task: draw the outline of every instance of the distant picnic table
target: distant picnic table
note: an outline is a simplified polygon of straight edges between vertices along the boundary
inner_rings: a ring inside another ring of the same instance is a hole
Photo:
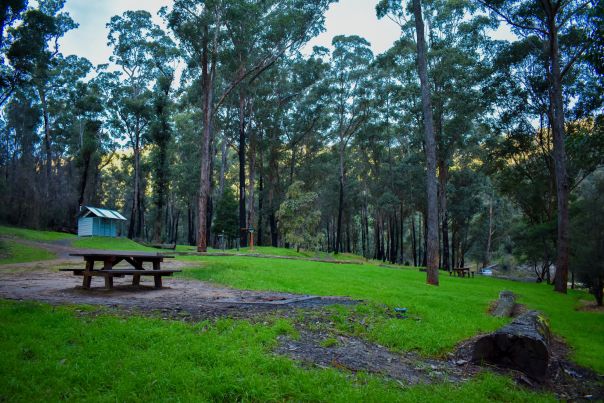
[[[468,277],[474,277],[474,271],[473,271],[468,267],[464,267],[462,268],[454,268],[448,273],[451,275],[455,275],[459,277]]]
[[[140,285],[140,276],[153,276],[155,288],[162,288],[162,276],[169,276],[182,270],[169,270],[161,269],[161,262],[166,258],[172,258],[175,256],[168,256],[155,253],[127,251],[88,251],[84,252],[71,253],[70,256],[80,256],[84,258],[85,264],[85,269],[60,269],[60,271],[72,271],[74,275],[79,275],[83,276],[83,289],[90,289],[92,277],[97,276],[104,277],[105,283],[105,288],[109,289],[113,288],[113,278],[129,275],[133,276],[132,285]],[[129,263],[134,269],[114,269],[115,266],[122,261]],[[95,262],[101,262],[103,266],[99,269],[94,269]],[[152,269],[147,271],[143,266],[146,263],[151,263]]]

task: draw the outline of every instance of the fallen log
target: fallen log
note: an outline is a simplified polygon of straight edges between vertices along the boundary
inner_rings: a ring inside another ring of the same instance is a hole
[[[472,358],[473,362],[487,362],[502,367],[520,370],[528,376],[536,380],[542,381],[546,374],[550,356],[549,346],[550,336],[549,324],[546,318],[536,311],[530,311],[516,318],[513,322],[494,332],[478,339],[473,347]]]
[[[498,317],[511,317],[515,306],[515,295],[510,291],[505,290],[500,292],[499,298],[496,302],[494,307],[491,312],[492,315]]]

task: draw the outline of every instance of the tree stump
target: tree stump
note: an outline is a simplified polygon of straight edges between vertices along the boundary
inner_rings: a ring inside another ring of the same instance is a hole
[[[537,311],[530,311],[518,317],[511,323],[496,331],[477,340],[473,348],[472,361],[477,362],[488,362],[498,366],[520,370],[531,378],[542,381],[546,374],[550,356],[549,345],[550,333],[548,320]]]
[[[500,317],[511,317],[515,306],[515,295],[510,291],[505,290],[500,292],[499,297],[491,313],[493,316]]]

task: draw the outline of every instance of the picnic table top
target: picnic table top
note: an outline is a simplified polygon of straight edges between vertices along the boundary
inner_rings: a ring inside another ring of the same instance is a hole
[[[128,251],[119,250],[121,251],[96,250],[90,250],[88,251],[82,251],[71,253],[70,252],[70,256],[95,257],[122,257],[145,258],[151,259],[158,258],[174,258],[174,256],[169,256],[154,252]]]

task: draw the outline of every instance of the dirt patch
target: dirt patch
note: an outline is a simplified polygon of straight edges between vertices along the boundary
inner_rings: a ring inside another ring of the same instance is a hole
[[[334,336],[328,333],[301,331],[297,340],[287,336],[280,336],[280,343],[275,352],[303,362],[321,367],[332,367],[353,372],[362,371],[386,376],[404,385],[449,381],[454,382],[465,381],[481,369],[462,360],[448,360],[426,359],[413,352],[402,354],[393,352],[382,346],[356,338],[342,335]]]
[[[581,305],[575,310],[582,311],[604,313],[604,306],[598,306],[596,302],[594,301],[581,300],[579,301]]]
[[[78,260],[57,260],[27,264],[10,265],[11,271],[7,267],[0,271],[0,298],[16,300],[32,300],[55,304],[76,304],[97,305],[146,312],[156,311],[167,317],[187,317],[191,320],[196,320],[226,316],[240,318],[277,310],[292,310],[298,308],[311,308],[334,304],[349,304],[355,302],[345,298],[333,297],[323,297],[272,292],[263,292],[240,290],[214,285],[200,281],[169,277],[164,279],[164,288],[155,290],[152,278],[142,278],[140,286],[131,286],[131,277],[114,278],[114,289],[109,290],[102,288],[103,282],[102,278],[93,278],[91,290],[82,289],[82,277],[73,275],[68,272],[57,272],[58,267],[79,267],[83,264]],[[182,268],[188,263],[170,260],[163,265],[167,268]]]

